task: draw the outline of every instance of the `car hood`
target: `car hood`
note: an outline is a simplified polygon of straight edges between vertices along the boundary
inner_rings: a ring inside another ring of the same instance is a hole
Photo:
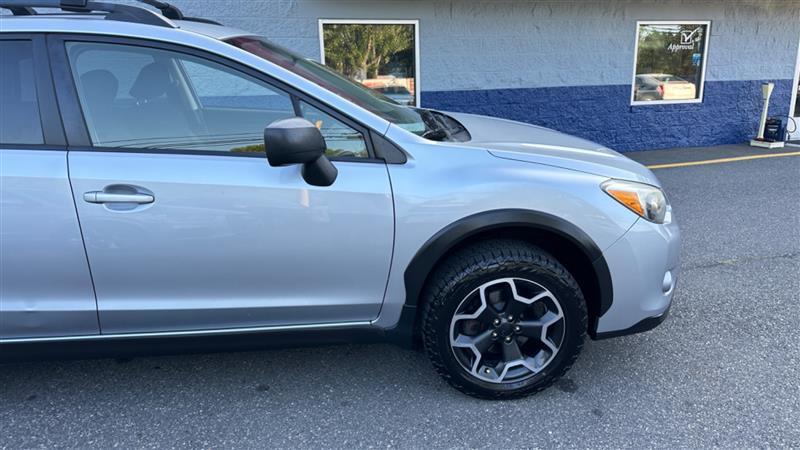
[[[465,126],[471,135],[471,140],[461,144],[486,149],[491,154],[499,158],[543,164],[590,173],[605,177],[637,181],[660,186],[657,179],[649,169],[617,152],[595,143],[546,128],[497,118],[467,114],[446,112]]]

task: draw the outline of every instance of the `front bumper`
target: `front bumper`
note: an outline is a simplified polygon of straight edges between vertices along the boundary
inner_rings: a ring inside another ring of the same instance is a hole
[[[631,327],[621,330],[602,332],[595,333],[594,340],[600,340],[629,335],[649,331],[661,324],[669,316],[670,304],[664,312],[657,316],[649,317],[642,320]]]
[[[613,301],[611,307],[599,318],[594,335],[595,339],[600,339],[647,331],[660,324],[668,315],[679,274],[680,250],[680,232],[675,221],[661,226],[640,218],[624,236],[604,251],[604,257],[609,268],[613,287]]]

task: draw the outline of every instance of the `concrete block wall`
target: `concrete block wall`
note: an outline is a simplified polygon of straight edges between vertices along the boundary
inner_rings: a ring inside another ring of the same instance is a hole
[[[643,149],[742,142],[754,134],[759,113],[761,82],[770,81],[777,83],[771,107],[774,115],[788,115],[800,39],[800,0],[530,0],[432,0],[172,0],[189,14],[213,18],[229,25],[263,35],[306,56],[320,59],[318,18],[363,19],[420,19],[420,85],[424,107],[487,114],[547,126],[584,137],[623,151]],[[630,106],[630,96],[637,20],[711,20],[704,101],[700,104]]]

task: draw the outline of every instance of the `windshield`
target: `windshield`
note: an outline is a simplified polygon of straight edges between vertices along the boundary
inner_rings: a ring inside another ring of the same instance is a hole
[[[423,117],[427,112],[401,105],[387,96],[352,81],[325,66],[314,61],[295,54],[272,43],[261,37],[255,36],[230,38],[226,42],[280,66],[362,107],[392,123],[416,134],[423,136],[430,131]]]

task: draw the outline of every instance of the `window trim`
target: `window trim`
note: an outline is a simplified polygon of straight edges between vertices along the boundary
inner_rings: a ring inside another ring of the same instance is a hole
[[[0,142],[0,149],[51,150],[66,150],[66,141],[51,75],[51,71],[45,39],[45,33],[2,33],[0,37],[0,41],[31,41],[33,61],[33,70],[35,79],[37,107],[41,127],[42,143],[36,144],[6,143]]]
[[[705,79],[707,67],[707,60],[711,31],[711,20],[664,20],[658,21],[645,20],[636,22],[636,27],[635,34],[632,77],[630,85],[630,106],[650,106],[680,104],[699,104],[703,103],[704,97]],[[696,99],[678,100],[635,101],[635,86],[637,71],[640,29],[642,25],[706,25],[706,33],[704,37],[701,74],[698,96]]]
[[[329,24],[355,24],[378,25],[414,25],[414,60],[415,68],[414,72],[415,86],[415,107],[421,108],[420,58],[419,19],[318,19],[318,35],[320,51],[320,61],[324,66],[325,62],[324,31],[324,25]]]
[[[222,65],[240,73],[247,75],[289,95],[295,101],[304,101],[354,129],[363,135],[369,158],[337,157],[328,159],[335,162],[386,163],[376,156],[371,138],[371,128],[283,81],[226,57],[195,48],[179,44],[143,38],[133,38],[92,34],[59,33],[47,36],[47,46],[52,64],[54,81],[59,106],[71,120],[64,120],[64,127],[67,134],[67,149],[74,151],[112,152],[121,153],[164,154],[258,158],[267,158],[261,153],[237,153],[222,151],[175,149],[148,149],[117,147],[104,147],[94,146],[88,131],[88,125],[81,106],[66,47],[66,42],[80,42],[125,45],[168,51],[191,56]]]
[[[799,39],[798,44],[794,75],[792,79],[791,94],[789,109],[789,116],[796,120],[800,115],[794,113],[798,108],[800,100],[800,95],[798,95],[798,90],[800,90],[800,41]],[[794,133],[786,133],[789,135],[797,135],[797,128]]]

